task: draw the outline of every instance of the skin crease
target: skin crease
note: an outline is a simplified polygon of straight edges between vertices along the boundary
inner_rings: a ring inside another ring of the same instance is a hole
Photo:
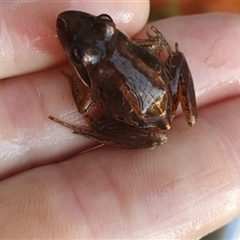
[[[134,238],[187,239],[196,239],[220,227],[239,215],[240,211],[240,166],[239,161],[240,147],[240,77],[239,16],[228,14],[208,14],[195,16],[180,17],[159,21],[153,24],[162,31],[171,45],[178,41],[180,50],[184,52],[193,75],[199,109],[199,121],[196,127],[190,129],[180,116],[175,119],[171,130],[167,132],[169,139],[166,145],[152,150],[125,150],[106,146],[79,155],[78,153],[96,144],[52,122],[47,118],[50,114],[71,123],[81,124],[82,120],[77,111],[72,99],[67,81],[60,75],[59,70],[70,71],[67,63],[54,69],[53,64],[60,63],[65,58],[59,45],[53,50],[46,51],[47,40],[44,46],[45,58],[36,58],[36,48],[29,47],[22,59],[22,66],[35,66],[29,70],[25,69],[27,76],[13,77],[23,72],[24,69],[17,69],[16,60],[8,61],[8,78],[0,82],[0,172],[1,176],[0,187],[0,235],[2,239],[31,239],[35,238],[50,239]],[[125,26],[126,32],[134,33],[130,28],[142,29],[148,13],[147,2],[138,2],[133,22],[129,27]],[[49,6],[41,3],[41,19],[52,19],[51,26],[55,24],[56,9],[49,10]],[[34,3],[24,4],[21,14],[25,15],[34,8]],[[7,13],[1,16],[15,19],[15,10],[8,9]],[[112,5],[111,10],[107,11],[110,3],[106,3],[106,13],[118,12],[119,6]],[[93,4],[89,6],[84,1],[84,11],[95,13]],[[49,70],[33,73],[43,68],[45,59],[48,59]],[[59,12],[73,8],[70,2],[68,8],[63,4]],[[83,3],[75,4],[75,10],[83,10]],[[15,42],[15,49],[21,48],[25,43]],[[121,3],[121,7],[129,10],[128,4]],[[5,72],[5,64],[0,64],[1,72]],[[32,16],[32,24],[40,22]],[[14,33],[10,24],[8,32]],[[58,45],[53,34],[52,39]],[[139,36],[144,36],[144,29]],[[6,50],[5,55],[10,55]]]

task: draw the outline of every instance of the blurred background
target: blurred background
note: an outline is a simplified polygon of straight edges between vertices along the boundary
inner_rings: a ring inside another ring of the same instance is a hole
[[[205,0],[164,0],[150,0],[150,3],[151,13],[149,21],[152,21],[157,20],[161,18],[165,18],[178,15],[188,15],[205,13],[210,12],[223,12],[240,13],[240,0],[231,0],[233,1],[225,0],[217,0],[219,1],[213,0],[209,1]]]
[[[205,13],[212,12],[221,12],[240,13],[240,0],[231,1],[227,0],[217,0],[219,1],[213,0],[209,1],[205,0],[167,0],[163,1],[157,0],[151,0],[150,3],[151,13],[149,18],[149,22],[161,19],[161,18],[165,18],[182,15],[189,15]],[[240,240],[240,217],[239,217],[227,225],[216,231],[202,238],[201,240]]]

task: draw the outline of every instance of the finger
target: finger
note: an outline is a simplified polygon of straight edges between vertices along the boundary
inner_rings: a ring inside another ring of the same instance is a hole
[[[90,140],[74,134],[70,131],[55,124],[47,117],[50,115],[65,119],[66,114],[72,122],[78,124],[84,124],[77,112],[67,80],[60,74],[60,70],[71,71],[62,66],[61,67],[42,72],[21,77],[14,78],[0,83],[0,114],[1,118],[0,131],[1,132],[0,139],[1,159],[0,164],[3,171],[1,177],[8,175],[14,172],[18,169],[24,169],[48,162],[67,158],[88,147],[92,146]]]
[[[240,94],[240,86],[239,82],[240,70],[239,66],[240,58],[240,44],[239,46],[240,33],[236,30],[240,23],[240,16],[236,14],[210,13],[210,14],[169,18],[149,24],[158,28],[169,42],[173,49],[176,42],[178,42],[179,49],[185,55],[192,73],[197,97],[197,102],[199,107],[209,105],[215,102],[230,98]],[[140,37],[144,36],[146,30],[150,31],[148,25],[141,33]],[[191,22],[191,26],[188,26],[189,22]]]
[[[81,151],[81,144],[84,141],[75,141],[76,137],[72,134],[65,135],[68,131],[62,128],[61,133],[57,131],[51,131],[53,126],[47,116],[56,113],[56,117],[61,117],[63,112],[72,116],[71,120],[79,120],[72,99],[69,95],[69,89],[65,92],[67,82],[59,73],[59,68],[52,71],[48,71],[17,78],[0,83],[1,101],[0,100],[1,124],[1,139],[0,146],[2,150],[1,163],[3,176],[10,174],[16,170],[36,166],[41,160],[41,164],[47,161],[61,158],[63,159],[77,152]],[[45,68],[60,62],[65,57],[55,36],[55,23],[57,14],[64,10],[73,9],[79,9],[97,14],[104,12],[111,14],[113,18],[120,27],[131,35],[137,32],[144,25],[148,15],[149,5],[147,1],[139,3],[113,2],[99,4],[96,11],[96,3],[72,1],[74,2],[65,2],[59,5],[54,3],[43,3],[39,4],[36,2],[20,4],[21,3],[3,4],[3,8],[1,8],[6,34],[1,34],[0,45],[4,48],[0,74],[4,74],[0,78],[26,73]],[[62,101],[60,96],[57,91],[62,91],[63,95]],[[89,146],[89,142],[86,138],[84,147]],[[6,36],[11,37],[6,46]],[[63,100],[68,101],[63,107]],[[50,104],[55,103],[55,107]],[[59,140],[63,143],[59,145]],[[56,152],[61,149],[59,154]],[[24,31],[23,35],[20,30]],[[23,29],[19,28],[21,25]]]
[[[0,42],[0,64],[1,68],[0,75],[0,79],[22,74],[24,74],[42,70],[58,64],[64,61],[65,57],[63,52],[56,37],[55,24],[57,16],[60,12],[74,9],[88,12],[95,14],[107,13],[112,15],[112,17],[120,27],[131,35],[135,34],[143,27],[146,22],[148,17],[149,7],[148,1],[134,2],[116,2],[112,1],[99,3],[96,9],[96,3],[87,1],[72,1],[68,0],[56,5],[56,2],[38,2],[34,1],[30,2],[5,2],[1,3],[0,12],[1,20],[0,31],[1,29]]]
[[[200,111],[200,123],[193,129],[184,125],[180,116],[175,121],[175,128],[170,131],[169,143],[160,148],[152,150],[138,150],[134,151],[120,150],[116,153],[116,148],[106,147],[77,156],[69,161],[33,169],[1,181],[0,185],[1,201],[0,235],[5,239],[26,238],[54,238],[101,239],[122,238],[197,239],[228,222],[239,214],[240,193],[239,192],[240,176],[239,153],[240,113],[239,109],[240,97],[206,107]]]
[[[1,118],[1,125],[3,134],[1,137],[2,141],[0,143],[3,150],[2,161],[3,166],[1,166],[3,176],[12,171],[21,170],[27,167],[64,159],[90,146],[90,141],[80,136],[73,135],[71,130],[64,128],[53,123],[48,118],[48,114],[74,124],[82,125],[81,117],[77,112],[71,96],[69,87],[66,81],[59,73],[59,69],[55,69],[49,76],[49,71],[45,75],[37,74],[35,75],[13,80],[9,84],[9,80],[4,88],[0,88],[0,91],[6,89],[0,93],[1,102],[0,112],[2,111],[1,116],[6,116]],[[198,52],[192,51],[189,62],[190,68],[199,62],[200,66],[198,69],[193,68],[192,72],[194,77],[194,81],[198,97],[197,101],[199,106],[203,106],[206,100],[209,100],[209,104],[220,101],[226,92],[233,97],[239,93],[239,84],[230,79],[236,79],[239,73],[238,63],[230,62],[232,58],[227,60],[228,64],[221,66],[221,72],[227,76],[225,77],[221,75],[220,78],[225,79],[226,83],[222,81],[221,86],[217,77],[217,70],[212,70],[213,78],[209,75],[201,77],[203,73],[207,71],[206,66],[202,64],[197,54],[195,59],[194,55]],[[227,37],[221,46],[223,50],[228,45],[228,51],[232,51],[232,47],[236,51],[235,60],[240,54],[240,49],[231,44],[235,37]],[[175,31],[180,33],[185,29],[184,24],[180,24],[181,20],[186,24],[186,18],[179,18],[177,26],[174,22],[171,27],[178,27]],[[187,38],[185,43],[184,38],[185,34],[178,37],[182,40],[179,43],[182,48],[184,53],[191,41]],[[194,39],[194,45],[201,46],[204,48],[203,39]],[[220,25],[224,25],[225,20],[223,17],[214,23],[216,28]],[[231,20],[233,26],[239,21],[239,17],[232,15]],[[198,28],[193,28],[190,36],[194,36],[198,33]],[[208,25],[204,22],[206,29],[206,36],[211,35]],[[25,134],[19,133],[19,125],[25,132]],[[206,84],[205,79],[211,79],[211,83]],[[209,52],[204,51],[208,57],[211,52],[209,47]],[[172,129],[176,128],[174,119]],[[169,20],[164,20],[161,26],[164,26],[164,22]],[[195,22],[192,16],[190,21]],[[19,157],[19,149],[21,149],[21,154]],[[167,22],[168,30],[170,27],[168,22]],[[197,16],[196,22],[200,21]],[[14,152],[10,149],[17,149]],[[25,84],[22,79],[26,79]],[[21,111],[26,110],[25,114]],[[37,109],[36,106],[42,106]],[[41,118],[42,122],[38,123]],[[232,67],[228,67],[231,63]],[[60,90],[54,90],[55,88]]]

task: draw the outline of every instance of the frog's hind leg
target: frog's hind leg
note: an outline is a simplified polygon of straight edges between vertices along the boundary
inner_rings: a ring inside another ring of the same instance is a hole
[[[195,93],[193,81],[192,76],[185,57],[183,53],[178,50],[177,42],[175,46],[176,51],[172,52],[167,61],[166,64],[172,77],[171,89],[172,93],[173,103],[173,112],[174,114],[180,101],[184,117],[187,122],[190,126],[194,126],[196,124],[198,116],[197,109]]]
[[[60,124],[65,127],[70,129],[73,130],[73,133],[85,136],[86,137],[91,139],[95,139],[94,135],[92,134],[91,130],[85,129],[81,127],[70,124],[63,121],[52,116],[49,116],[49,120],[50,119],[55,122]]]
[[[63,75],[66,77],[70,84],[73,97],[77,108],[80,114],[85,114],[89,109],[93,101],[92,98],[93,93],[92,92],[91,88],[85,85],[82,79],[77,75],[75,70],[72,67],[72,75],[70,75],[67,73],[63,71],[60,71],[62,75]]]

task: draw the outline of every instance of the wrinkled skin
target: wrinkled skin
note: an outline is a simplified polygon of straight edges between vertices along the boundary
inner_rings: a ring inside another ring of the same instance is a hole
[[[163,32],[172,47],[178,41],[180,49],[186,55],[194,80],[200,120],[194,129],[189,128],[182,120],[181,113],[177,113],[170,131],[168,143],[153,150],[134,150],[128,151],[113,147],[105,146],[82,154],[78,153],[96,145],[95,141],[73,134],[71,130],[59,126],[47,118],[51,114],[72,123],[79,124],[83,119],[76,108],[68,82],[59,72],[61,70],[70,73],[71,69],[56,36],[55,21],[57,14],[68,9],[80,9],[97,15],[98,3],[74,1],[66,1],[59,4],[55,2],[29,2],[11,1],[11,4],[1,3],[1,30],[0,45],[1,51],[0,78],[9,78],[0,81],[0,204],[0,239],[117,239],[198,239],[232,220],[240,214],[240,166],[239,162],[240,150],[240,88],[239,84],[240,74],[239,15],[219,13],[203,14],[195,16],[184,16],[156,21],[154,25]],[[141,31],[148,17],[147,2],[111,1],[101,3],[101,10],[111,15],[121,29],[132,37],[140,31],[138,38],[144,38],[147,27]]]
[[[149,39],[132,41],[116,27],[111,17],[105,14],[94,16],[85,12],[73,11],[67,11],[60,14],[57,19],[57,34],[63,49],[68,58],[73,70],[72,76],[67,76],[70,83],[76,105],[80,113],[86,113],[93,102],[100,104],[104,112],[103,116],[92,118],[90,129],[75,126],[64,122],[51,116],[50,119],[72,129],[76,133],[98,141],[102,143],[130,149],[153,148],[157,145],[162,145],[167,141],[166,130],[170,129],[175,114],[180,101],[185,119],[190,126],[194,126],[197,121],[197,110],[195,93],[192,76],[183,53],[179,52],[177,43],[173,52],[164,36],[152,25],[151,30],[156,35],[152,36],[147,32]],[[160,60],[165,49],[168,55],[166,59]]]

